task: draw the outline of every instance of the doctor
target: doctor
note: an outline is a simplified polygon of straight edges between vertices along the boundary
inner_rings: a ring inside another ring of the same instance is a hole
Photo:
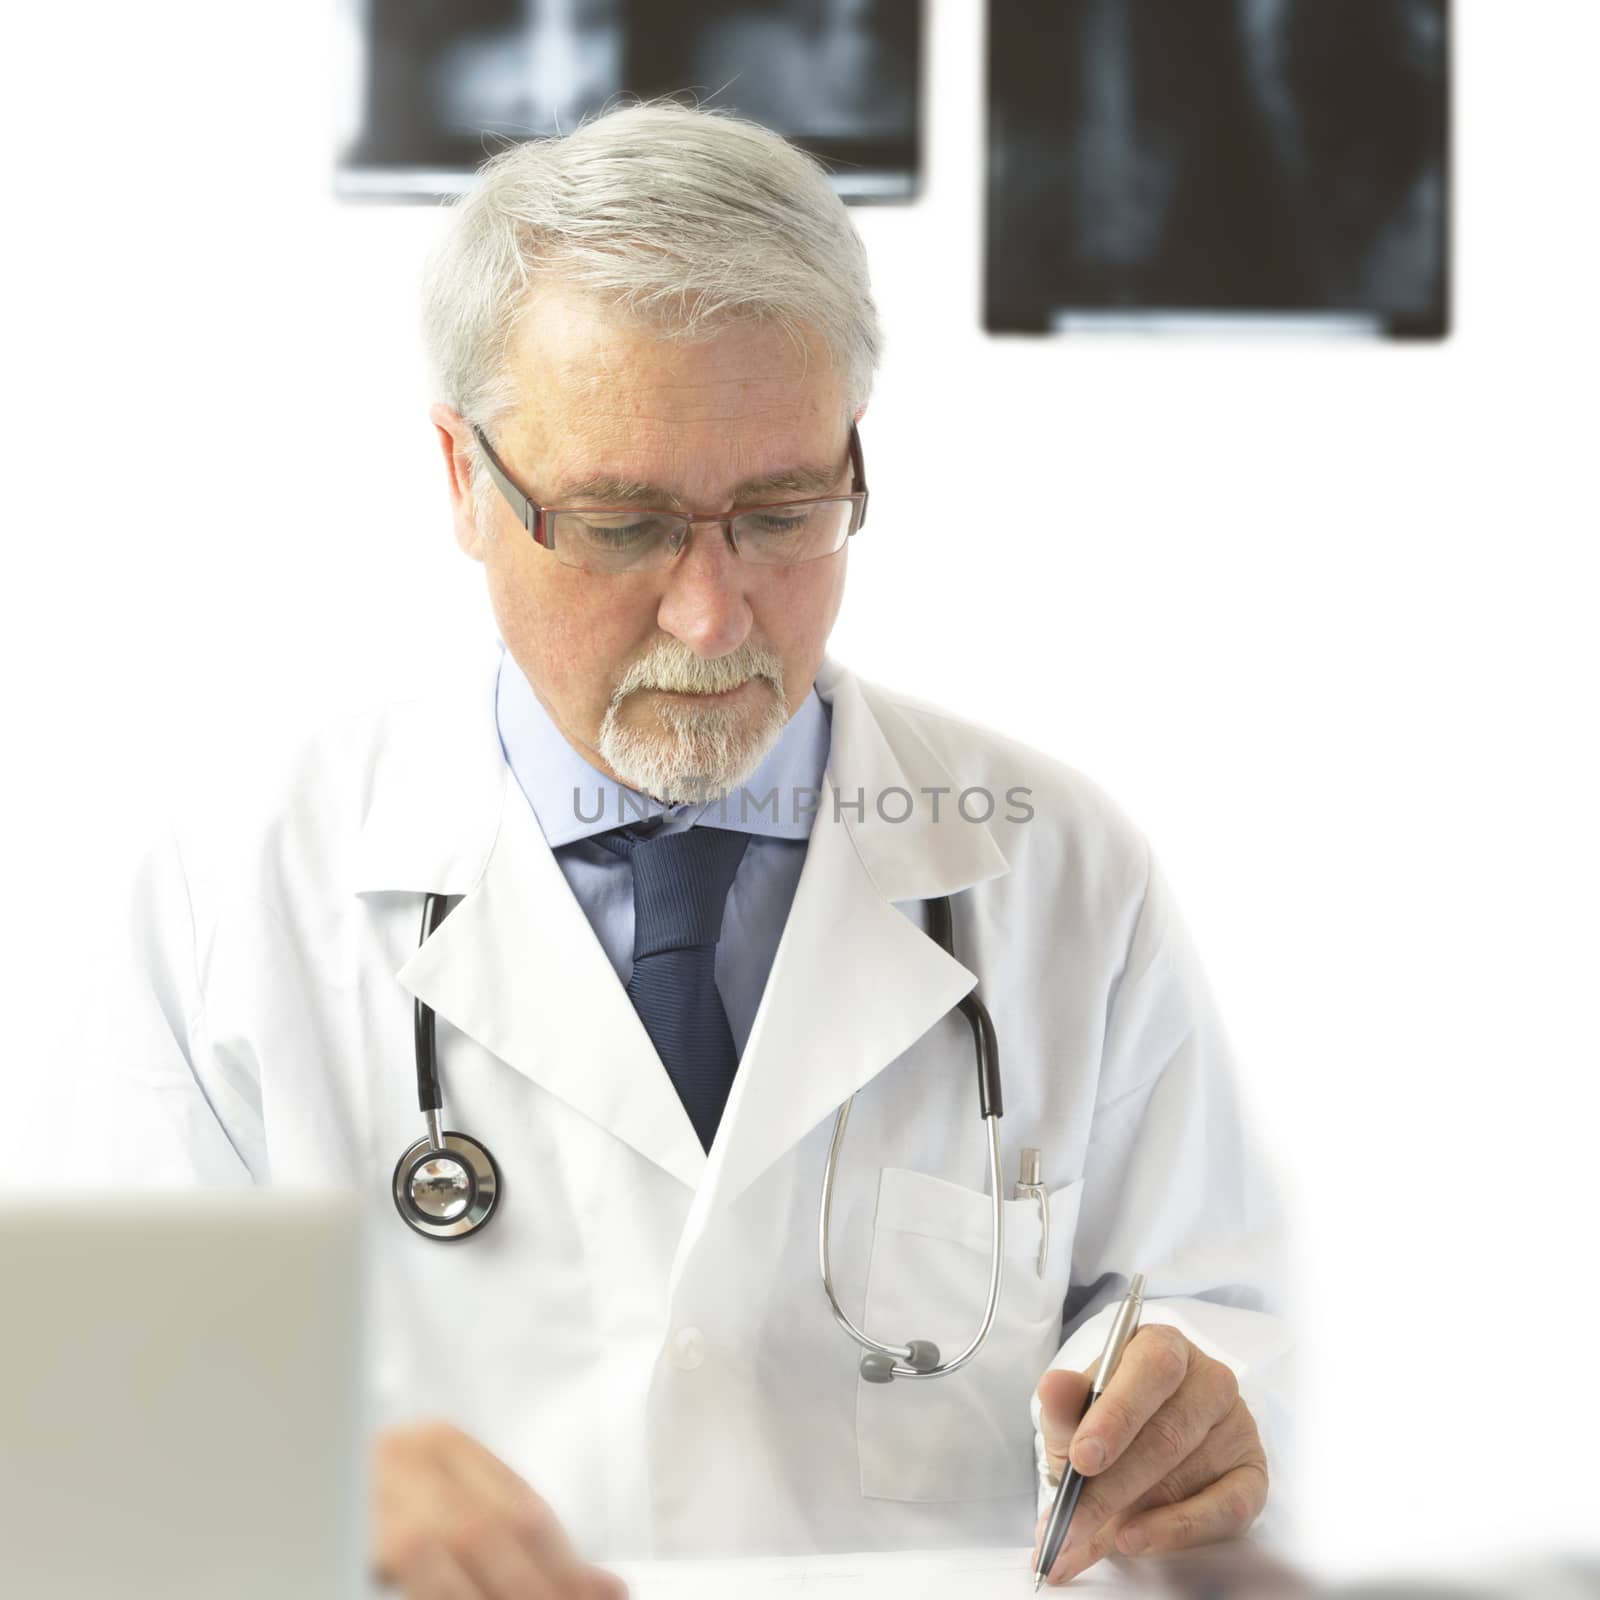
[[[435,693],[329,729],[247,818],[173,838],[144,861],[135,888],[130,989],[114,1013],[119,1114],[151,1118],[144,1173],[190,1183],[359,1184],[371,1205],[379,1404],[374,1562],[409,1596],[611,1593],[606,1558],[1024,1543],[1066,1454],[1091,1478],[1058,1577],[1113,1551],[1163,1550],[1237,1534],[1263,1509],[1279,1352],[1261,1198],[1236,1111],[1226,1044],[1195,956],[1147,844],[1091,782],[1039,752],[858,678],[825,652],[868,497],[861,421],[880,344],[862,250],[844,209],[807,159],[762,129],[675,107],[643,107],[501,154],[459,208],[426,281],[426,332],[442,398],[432,409],[460,548],[483,569],[498,634],[494,650]],[[856,1095],[832,1195],[832,1280],[843,1310],[877,1339],[960,1351],[981,1321],[990,1274],[991,1168],[968,1021],[954,1007],[975,986],[993,1020],[1002,1074],[1003,1278],[989,1338],[962,1371],[926,1380],[868,1383],[817,1278],[817,1206],[837,1108]],[[395,1159],[427,1134],[413,1062],[415,1002],[432,1010],[443,1123],[493,1152],[497,1197],[481,1229],[445,1243],[404,1222],[394,1196]],[[973,492],[1005,464],[931,461],[982,556],[974,582],[1006,583],[1031,523]],[[1074,1430],[1109,1314],[1135,1270],[1147,1275],[1145,1320],[1103,1402]],[[862,533],[913,582],[917,532],[879,513]],[[927,929],[938,898],[950,897],[953,955]],[[1039,1151],[1038,1189],[1013,1198],[1027,1149]],[[426,896],[447,914],[418,943]]]

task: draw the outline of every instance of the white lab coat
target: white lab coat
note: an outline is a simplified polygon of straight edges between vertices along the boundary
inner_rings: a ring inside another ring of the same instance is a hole
[[[357,1185],[369,1200],[377,1422],[445,1416],[485,1442],[542,1491],[593,1558],[1028,1543],[1038,1489],[1031,1393],[1048,1365],[1087,1366],[1104,1338],[1103,1304],[1139,1269],[1150,1282],[1146,1321],[1170,1321],[1234,1367],[1268,1429],[1281,1350],[1263,1203],[1238,1119],[1225,1042],[1197,962],[1144,841],[1088,780],[1031,749],[858,678],[829,657],[816,682],[833,711],[828,781],[789,918],[713,1149],[707,1156],[501,754],[493,721],[493,663],[430,695],[336,727],[311,743],[287,783],[220,829],[175,836],[140,865],[127,954],[88,1102],[110,1117],[119,1175],[204,1184]],[[836,1188],[833,1261],[841,1301],[877,1337],[964,1346],[985,1304],[990,1201],[970,1026],[952,1007],[976,982],[994,1019],[1004,1080],[1007,1194],[1026,1145],[1042,1150],[1051,1232],[1042,1277],[1035,1203],[1007,1200],[1004,1297],[982,1356],[946,1379],[867,1386],[817,1280],[817,1203],[836,1106],[858,1093]],[[476,1239],[446,1246],[417,1237],[395,1214],[389,1189],[395,1160],[422,1133],[413,1066],[412,997],[435,1009],[446,1124],[486,1141],[504,1174],[500,1212]],[[955,960],[924,933],[921,901],[954,895]],[[423,892],[464,896],[424,946],[417,948]],[[969,822],[955,802],[969,788],[995,795],[993,818]]]

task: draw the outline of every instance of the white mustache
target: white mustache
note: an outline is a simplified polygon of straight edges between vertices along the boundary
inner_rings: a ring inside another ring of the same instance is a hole
[[[690,654],[686,659],[668,656],[661,659],[648,658],[629,671],[617,687],[613,700],[614,705],[628,694],[641,690],[654,689],[668,692],[717,694],[738,688],[755,677],[767,678],[776,684],[781,683],[781,664],[766,652],[758,651],[707,661]]]

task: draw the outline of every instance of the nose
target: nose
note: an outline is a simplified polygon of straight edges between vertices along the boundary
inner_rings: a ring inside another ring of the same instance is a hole
[[[736,553],[730,544],[726,527],[708,518],[693,524],[684,547],[666,570],[657,624],[705,658],[714,658],[738,648],[749,634],[753,618],[747,590],[753,570]]]

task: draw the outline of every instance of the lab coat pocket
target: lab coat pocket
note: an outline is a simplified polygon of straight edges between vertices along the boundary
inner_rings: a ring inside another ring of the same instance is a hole
[[[1030,1400],[1038,1380],[1059,1349],[1061,1320],[1083,1183],[1079,1180],[1049,1193],[1049,1246],[1040,1275],[1041,1220],[1035,1199],[1004,1202],[1004,1267],[995,1320],[984,1346],[964,1368],[948,1376],[878,1385],[858,1380],[857,1435],[863,1496],[908,1501],[991,1499],[1032,1494],[1035,1475]],[[916,1171],[884,1168],[881,1175],[865,1306],[865,1332],[890,1343],[930,1338],[947,1361],[964,1349],[978,1329],[986,1303],[990,1266],[991,1199],[986,1195]]]

